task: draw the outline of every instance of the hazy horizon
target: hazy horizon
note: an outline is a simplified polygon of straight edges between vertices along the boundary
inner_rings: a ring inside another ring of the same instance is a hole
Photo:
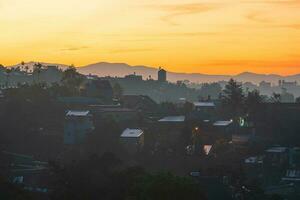
[[[200,0],[162,0],[158,1],[142,0],[114,0],[106,1],[88,0],[84,2],[77,0],[56,0],[48,1],[28,0],[24,1],[8,0],[0,0],[0,26],[1,30],[0,63],[4,65],[12,65],[23,60],[36,60],[45,62],[64,63],[72,63],[77,66],[82,66],[102,60],[115,63],[127,63],[131,65],[162,66],[169,71],[208,74],[218,74],[231,75],[249,71],[254,73],[287,75],[296,74],[300,72],[300,37],[300,0],[263,0],[259,1],[239,0],[235,1],[229,0]]]
[[[77,66],[72,63],[73,64],[63,63],[47,62],[41,61],[37,61],[31,60],[33,61],[24,61],[16,63],[12,65],[9,65],[5,66],[4,64],[4,67],[14,67],[22,65],[21,63],[24,62],[25,65],[30,63],[34,64],[35,63],[39,63],[51,65],[64,66],[68,67],[69,66],[73,66],[77,68],[84,68],[93,65],[104,63],[111,64],[115,64],[128,65],[128,67],[133,67],[131,68],[138,67],[143,67],[153,69],[157,69],[157,71],[160,67],[165,68],[162,66],[148,66],[143,64],[131,65],[129,63],[121,62],[116,62],[100,61],[93,63],[89,63],[85,65],[79,66]],[[261,75],[276,75],[284,77],[296,75],[299,75],[300,73],[300,69],[298,73],[284,75],[280,74],[272,73],[259,73],[252,71],[242,71],[238,73],[234,74],[213,74],[197,72],[187,72],[183,70],[181,71],[173,71],[167,70],[167,72],[171,73],[186,74],[193,75],[193,74],[197,75],[197,74],[201,75],[205,75],[228,76],[235,76],[247,73]]]

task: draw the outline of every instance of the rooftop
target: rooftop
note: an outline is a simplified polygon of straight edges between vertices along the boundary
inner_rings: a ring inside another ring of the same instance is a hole
[[[167,116],[159,120],[159,122],[184,122],[185,120],[185,116]]]
[[[286,151],[287,149],[287,147],[272,147],[268,149],[265,151],[268,153],[282,153]]]
[[[252,156],[254,157],[250,157],[246,159],[245,158],[245,163],[248,164],[262,164],[263,162],[262,158],[257,156]]]
[[[83,111],[69,110],[66,115],[67,116],[78,116],[76,117],[84,116],[88,116],[90,112],[91,111]]]
[[[130,129],[128,128],[126,129],[122,132],[121,137],[139,137],[144,133],[143,130],[139,129]]]
[[[227,126],[231,124],[232,123],[234,122],[231,120],[229,121],[217,121],[213,123],[213,126]]]
[[[195,107],[215,107],[215,106],[214,102],[195,102],[193,103]]]

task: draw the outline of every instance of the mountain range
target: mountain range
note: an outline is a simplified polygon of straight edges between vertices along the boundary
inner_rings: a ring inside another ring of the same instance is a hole
[[[249,72],[245,72],[235,75],[212,75],[197,73],[186,73],[168,72],[167,77],[168,81],[175,82],[179,80],[188,80],[191,82],[199,83],[210,82],[227,81],[231,78],[241,82],[251,82],[257,84],[262,81],[266,81],[275,84],[277,84],[279,80],[294,81],[300,82],[300,74],[285,76],[278,75],[274,74],[260,74]],[[105,76],[118,77],[123,77],[126,75],[134,73],[138,75],[142,75],[144,79],[149,78],[157,79],[157,73],[158,69],[153,67],[145,66],[141,65],[135,66],[131,66],[125,63],[118,63],[100,62],[97,63],[79,67],[76,69],[81,73],[87,75],[91,74],[96,75],[101,77]],[[47,65],[55,65],[62,69],[65,69],[69,66],[62,64],[42,63],[40,64]],[[31,70],[35,62],[24,63]],[[10,67],[22,66],[18,64]]]

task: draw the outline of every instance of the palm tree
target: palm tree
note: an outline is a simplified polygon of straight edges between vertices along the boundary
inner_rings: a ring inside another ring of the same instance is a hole
[[[38,83],[40,83],[40,76],[41,70],[43,66],[41,63],[35,63],[34,66],[34,73],[37,73],[38,79]]]

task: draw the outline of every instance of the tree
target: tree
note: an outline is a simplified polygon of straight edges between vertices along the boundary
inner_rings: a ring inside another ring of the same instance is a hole
[[[171,115],[177,114],[177,109],[175,104],[171,102],[163,102],[159,105],[160,109],[159,109],[161,113]]]
[[[33,73],[35,74],[36,72],[38,79],[38,83],[40,83],[40,76],[41,70],[43,66],[41,63],[35,63],[34,66]]]
[[[258,90],[254,90],[250,92],[249,91],[245,101],[245,105],[246,111],[249,116],[250,120],[251,120],[255,123],[257,122],[259,113],[260,113],[261,107],[264,100],[262,96],[261,96],[259,91]]]
[[[221,97],[222,103],[227,111],[229,116],[233,118],[233,119],[237,119],[238,116],[242,114],[243,104],[244,100],[244,96],[243,92],[242,85],[238,84],[235,80],[232,79],[231,78],[223,91],[223,95]]]
[[[76,68],[72,65],[63,72],[62,81],[63,84],[69,92],[73,95],[78,95],[80,91],[79,90],[80,86],[83,82],[84,80],[84,76],[77,72]]]
[[[145,200],[180,200],[185,199],[196,200],[201,200],[206,199],[203,192],[201,190],[200,186],[193,180],[191,178],[174,176],[170,173],[159,173],[157,174],[149,174],[144,176],[140,178],[133,189],[133,191],[130,196],[134,199]]]
[[[28,73],[29,68],[26,64],[25,69],[26,73]]]
[[[272,94],[271,101],[271,102],[276,103],[280,103],[281,101],[281,94],[273,92],[275,93]]]
[[[26,192],[20,188],[16,186],[15,186],[6,180],[2,177],[0,177],[0,199],[13,200],[27,200],[34,199],[30,197],[29,193]]]
[[[222,92],[222,88],[219,83],[214,83],[208,84],[210,83],[204,83],[201,88],[200,91],[200,97],[202,98],[206,98],[211,97],[212,99],[216,99],[220,96],[218,95]]]
[[[12,70],[8,68],[6,68],[6,87],[8,87],[10,83],[10,75],[12,72]]]

